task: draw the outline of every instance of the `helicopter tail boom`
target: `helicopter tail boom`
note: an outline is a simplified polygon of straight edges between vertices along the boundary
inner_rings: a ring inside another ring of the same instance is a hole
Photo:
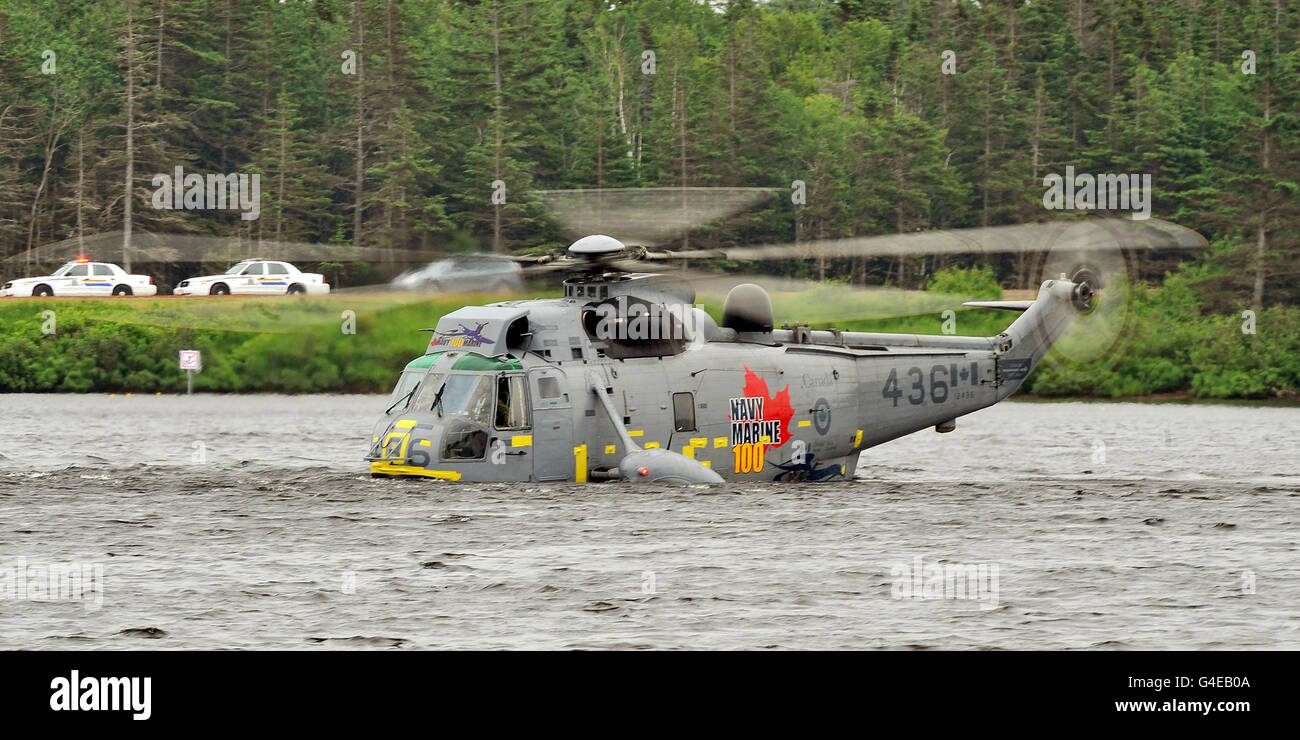
[[[992,339],[998,362],[998,401],[1011,395],[1066,331],[1078,314],[1091,309],[1092,289],[1087,282],[1075,283],[1066,280],[1047,280],[1041,286],[1037,297],[1006,330]]]
[[[1033,301],[969,301],[962,304],[967,307],[1017,311],[1025,311],[1033,305]]]

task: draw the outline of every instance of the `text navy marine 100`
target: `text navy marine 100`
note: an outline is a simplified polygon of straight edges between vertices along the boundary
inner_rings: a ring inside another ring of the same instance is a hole
[[[425,354],[406,365],[374,430],[368,460],[375,476],[413,476],[472,481],[669,481],[707,483],[735,480],[817,481],[852,477],[861,450],[927,428],[951,432],[957,418],[1011,396],[1079,313],[1090,311],[1094,295],[1087,275],[1043,281],[1035,300],[966,304],[1023,312],[1004,332],[992,337],[930,336],[774,328],[772,303],[760,286],[742,283],[727,294],[720,325],[694,304],[695,290],[672,275],[624,271],[614,266],[645,254],[604,235],[578,239],[558,261],[568,269],[563,298],[512,301],[464,307],[442,317],[434,328]]]

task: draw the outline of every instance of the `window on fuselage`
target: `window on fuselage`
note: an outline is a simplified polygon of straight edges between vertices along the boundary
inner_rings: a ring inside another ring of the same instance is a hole
[[[689,392],[674,393],[672,397],[675,421],[675,431],[680,432],[696,430],[693,394]]]
[[[544,376],[539,378],[537,383],[539,394],[542,399],[554,399],[561,397],[561,390],[557,379],[553,377]]]
[[[495,426],[499,429],[521,429],[530,427],[529,412],[525,387],[525,377],[521,375],[504,375],[498,378],[496,413]]]

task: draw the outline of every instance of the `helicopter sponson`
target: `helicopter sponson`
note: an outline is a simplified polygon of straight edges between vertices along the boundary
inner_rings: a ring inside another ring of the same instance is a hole
[[[625,480],[651,482],[715,483],[727,480],[819,481],[852,478],[861,450],[927,428],[951,432],[957,418],[1011,396],[1079,312],[1091,308],[1092,285],[1062,279],[1043,282],[1035,301],[968,304],[1023,312],[1004,332],[992,337],[930,336],[774,327],[771,302],[760,286],[738,285],[727,295],[721,326],[694,304],[694,290],[663,274],[593,273],[566,279],[563,298],[522,300],[464,307],[442,317],[431,331],[426,353],[407,364],[374,430],[368,461],[375,476],[410,476],[477,482]]]

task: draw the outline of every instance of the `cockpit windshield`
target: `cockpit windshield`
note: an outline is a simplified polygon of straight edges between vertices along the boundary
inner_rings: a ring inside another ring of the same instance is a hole
[[[438,393],[442,390],[446,373],[440,372],[429,372],[415,399],[412,407],[417,411],[431,411],[435,402],[439,398]]]
[[[388,413],[403,410],[407,407],[410,396],[415,389],[424,373],[407,370],[402,373],[388,401]]]
[[[408,370],[403,373],[389,398],[388,413],[436,411],[439,416],[456,416],[467,422],[486,428],[507,429],[522,429],[530,427],[530,420],[524,376],[520,374],[502,375],[433,372],[420,370]]]

